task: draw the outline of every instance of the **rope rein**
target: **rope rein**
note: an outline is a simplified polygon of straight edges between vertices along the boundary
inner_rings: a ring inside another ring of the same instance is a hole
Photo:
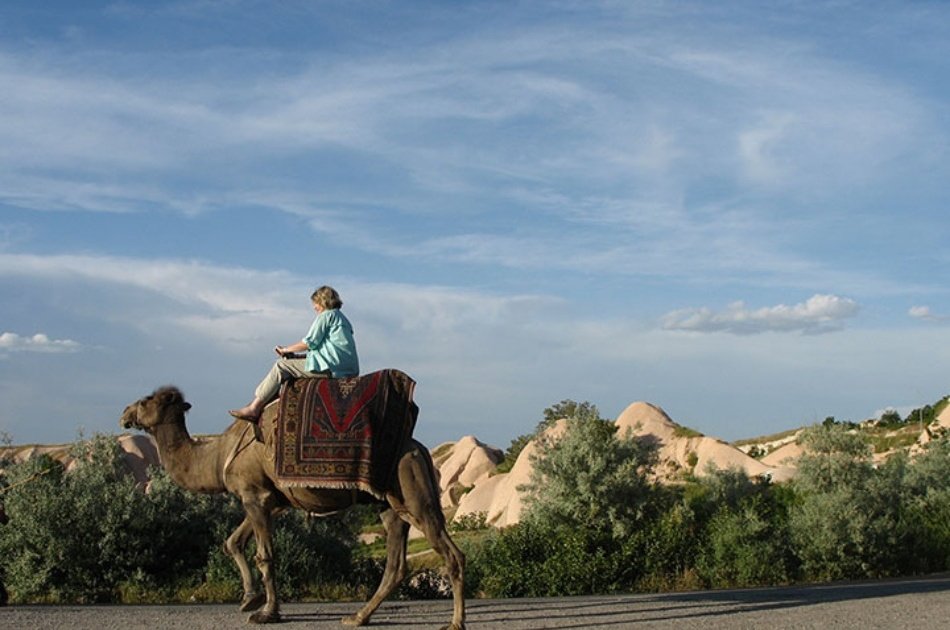
[[[241,452],[252,445],[255,440],[253,438],[245,444],[243,444],[248,431],[251,427],[251,425],[247,424],[235,444],[225,461],[222,470],[222,480],[226,477],[228,470],[234,461]]]

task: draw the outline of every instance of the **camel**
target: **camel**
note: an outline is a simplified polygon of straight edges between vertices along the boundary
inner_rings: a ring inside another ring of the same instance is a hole
[[[354,506],[355,491],[296,487],[278,487],[275,481],[273,448],[255,439],[253,425],[237,419],[221,434],[201,439],[192,438],[186,428],[185,414],[191,407],[177,388],[167,385],[127,406],[120,420],[122,428],[144,430],[155,440],[163,466],[175,483],[187,490],[202,493],[231,493],[241,500],[246,517],[224,543],[223,549],[235,562],[240,572],[244,591],[240,611],[254,611],[247,621],[251,623],[280,622],[279,606],[273,570],[273,529],[275,516],[287,508],[296,507],[318,515],[328,515]],[[442,630],[463,630],[465,613],[463,587],[464,556],[449,536],[441,508],[436,472],[429,452],[421,443],[411,438],[401,449],[394,488],[385,493],[385,503],[366,493],[358,493],[358,503],[377,502],[384,507],[381,517],[386,533],[386,562],[383,577],[375,593],[357,613],[342,619],[343,625],[360,626],[368,624],[373,613],[407,574],[406,549],[410,524],[419,529],[445,563],[452,588],[454,602],[452,621]],[[263,587],[263,593],[258,592],[244,550],[252,534],[255,538],[257,550],[255,559]],[[274,426],[278,404],[272,402],[260,417],[260,429],[266,434]]]

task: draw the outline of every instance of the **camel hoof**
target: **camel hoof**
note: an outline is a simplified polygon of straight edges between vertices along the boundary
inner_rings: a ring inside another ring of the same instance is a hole
[[[356,627],[363,626],[367,624],[368,620],[361,618],[359,615],[355,614],[342,618],[341,623],[345,626]]]
[[[460,625],[455,623],[451,623],[442,627],[441,630],[465,630],[465,625],[463,624]]]
[[[276,623],[281,621],[280,614],[277,612],[263,610],[261,611],[257,611],[248,618],[248,623],[257,624]]]
[[[263,594],[257,593],[259,594],[248,594],[243,597],[240,606],[240,611],[243,612],[253,611],[258,609],[266,602],[266,596]]]

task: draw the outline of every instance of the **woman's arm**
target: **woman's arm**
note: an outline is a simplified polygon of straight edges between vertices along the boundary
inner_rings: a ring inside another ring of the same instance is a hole
[[[275,346],[275,352],[282,357],[308,351],[307,345],[302,341],[301,341],[285,346]]]

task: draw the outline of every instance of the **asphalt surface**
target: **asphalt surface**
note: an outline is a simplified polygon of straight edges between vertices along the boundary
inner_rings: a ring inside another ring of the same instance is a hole
[[[532,630],[546,628],[714,628],[784,628],[938,629],[950,627],[950,574],[918,578],[809,586],[664,594],[644,594],[589,597],[467,601],[467,629]],[[51,628],[110,630],[179,628],[204,629],[247,628],[246,614],[238,611],[236,605],[192,605],[164,606],[12,606],[0,609],[0,628],[33,630]],[[451,619],[451,601],[385,602],[371,620],[371,627],[396,629],[439,628]],[[343,628],[339,619],[358,610],[360,603],[296,603],[283,605],[280,627],[326,630]]]

